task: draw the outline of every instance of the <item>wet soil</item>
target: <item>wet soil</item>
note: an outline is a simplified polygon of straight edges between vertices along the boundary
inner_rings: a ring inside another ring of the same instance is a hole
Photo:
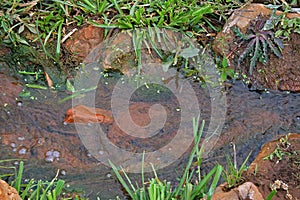
[[[245,180],[253,182],[259,189],[265,199],[270,194],[271,190],[275,188],[277,191],[276,195],[272,198],[273,200],[292,199],[300,199],[300,178],[299,174],[300,170],[300,138],[299,134],[293,134],[289,135],[287,141],[285,136],[280,139],[279,139],[266,144],[261,151],[258,156],[250,166],[248,171],[245,174]],[[277,156],[273,153],[277,151]],[[270,155],[273,155],[272,159],[270,159]],[[283,187],[287,183],[287,188]],[[287,142],[283,142],[284,139]]]

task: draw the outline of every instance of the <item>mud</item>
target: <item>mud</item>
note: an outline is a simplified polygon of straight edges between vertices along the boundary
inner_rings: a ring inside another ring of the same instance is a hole
[[[276,181],[279,182],[276,195],[272,198],[273,200],[290,199],[287,195],[290,195],[294,199],[300,199],[300,178],[299,174],[300,168],[300,155],[300,139],[299,134],[289,134],[287,139],[288,145],[286,145],[279,141],[279,139],[270,142],[265,145],[264,146],[258,156],[250,166],[248,171],[245,174],[245,179],[254,183],[259,189],[262,193],[265,200],[271,191],[271,187]],[[284,153],[279,157],[275,156],[271,159],[264,159],[274,152],[277,147],[280,147]],[[281,187],[285,184],[287,184],[288,188]],[[281,138],[286,139],[286,135]]]

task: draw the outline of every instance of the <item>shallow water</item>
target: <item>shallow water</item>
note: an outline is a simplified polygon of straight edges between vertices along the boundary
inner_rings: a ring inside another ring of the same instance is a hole
[[[82,188],[91,199],[99,196],[103,199],[113,198],[118,195],[124,197],[120,186],[114,177],[111,169],[93,158],[81,142],[74,124],[63,125],[66,111],[73,106],[70,100],[60,104],[57,102],[68,95],[64,93],[50,92],[46,90],[29,90],[36,100],[22,99],[22,105],[19,107],[15,99],[23,87],[21,83],[15,84],[16,79],[8,78],[7,70],[1,67],[1,76],[0,83],[8,80],[15,83],[1,88],[0,133],[1,155],[0,159],[9,158],[21,158],[28,159],[25,163],[25,177],[49,179],[55,176],[57,169],[63,170],[66,174],[59,177],[65,179],[71,186],[77,188]],[[296,94],[277,91],[262,92],[258,91],[249,91],[248,87],[241,81],[236,81],[226,90],[227,104],[227,115],[220,139],[214,149],[204,161],[203,166],[205,172],[217,162],[226,165],[226,155],[233,153],[231,143],[235,144],[237,151],[237,161],[240,165],[251,150],[252,152],[249,162],[253,160],[264,143],[278,137],[280,135],[292,132],[300,133],[300,94]],[[178,127],[178,122],[180,115],[173,111],[179,106],[176,97],[169,97],[157,100],[141,98],[133,95],[132,102],[138,102],[142,99],[149,103],[160,103],[165,106],[168,116],[165,128],[161,138],[156,140],[155,145],[165,145],[159,142],[173,137]],[[99,84],[95,106],[101,108],[111,110],[111,94],[117,80],[116,78],[108,78]],[[198,83],[191,83],[196,92],[201,112],[201,119],[205,120],[208,126],[211,112],[210,105],[210,98],[207,89],[203,89]],[[158,171],[159,177],[170,180],[174,182],[181,174],[187,160],[188,154],[185,154],[172,165]],[[125,148],[131,145],[136,145],[135,151],[142,150],[153,151],[153,140],[144,142],[140,140],[121,138],[123,139],[114,139],[120,146]],[[112,125],[104,125],[103,128],[109,136]],[[138,179],[138,174],[131,177]]]

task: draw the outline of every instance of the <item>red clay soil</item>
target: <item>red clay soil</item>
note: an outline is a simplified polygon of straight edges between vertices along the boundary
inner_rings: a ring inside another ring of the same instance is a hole
[[[300,199],[300,134],[290,134],[288,138],[288,143],[283,142],[285,135],[280,143],[279,139],[266,144],[263,148],[260,153],[250,166],[248,170],[245,174],[245,180],[252,182],[256,185],[261,193],[265,199],[270,194],[271,190],[271,185],[275,186],[274,184],[276,180],[279,187],[276,194],[271,200],[278,200],[291,199],[295,200]],[[276,148],[279,148],[283,154],[281,160],[275,155],[272,160],[265,158],[272,154]],[[288,187],[288,190],[283,189],[286,183]]]

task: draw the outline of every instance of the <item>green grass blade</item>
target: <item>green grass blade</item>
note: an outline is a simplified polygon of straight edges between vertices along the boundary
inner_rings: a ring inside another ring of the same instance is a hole
[[[120,13],[122,17],[124,14],[122,10],[116,0],[112,0],[112,2],[115,8],[119,13],[119,15]]]
[[[174,195],[177,196],[182,188],[185,181],[188,175],[189,170],[192,164],[194,156],[198,148],[198,147],[203,130],[197,130],[196,127],[193,127],[194,131],[194,135],[196,135],[195,141],[196,140],[197,142],[195,144],[193,149],[191,153],[187,164],[183,175],[178,186],[174,192]],[[203,121],[201,125],[201,127],[204,127],[205,122]],[[195,134],[195,132],[198,132],[198,134]],[[199,118],[200,117],[196,118],[199,119]]]
[[[208,195],[208,200],[210,200],[217,186],[218,182],[219,181],[222,174],[223,168],[221,165],[217,164],[216,169],[215,175],[212,183],[211,184],[210,188],[207,195]]]
[[[57,40],[56,51],[56,59],[59,60],[61,51],[61,39],[62,33],[63,21],[62,19],[59,23],[58,32]]]
[[[240,175],[242,174],[245,169],[246,164],[248,160],[249,159],[251,154],[252,154],[252,151],[251,151],[246,158],[242,164],[238,172]]]
[[[272,200],[272,199],[275,195],[277,192],[276,190],[272,190],[268,196],[267,195],[266,200]]]
[[[54,190],[56,195],[56,197],[58,197],[62,191],[64,187],[65,183],[65,181],[63,180],[58,180],[56,184],[56,186]]]
[[[201,182],[199,182],[197,186],[196,185],[193,191],[193,194],[192,199],[195,199],[197,195],[199,195],[200,192],[204,190],[202,189],[206,187],[205,186],[209,183],[208,182],[217,171],[218,170],[218,166],[216,165],[211,171],[202,178]]]
[[[26,199],[24,198],[29,194],[29,190],[30,190],[34,183],[34,179],[32,179],[28,182],[30,183],[27,183],[25,189],[20,193],[22,194],[19,193],[22,199]]]
[[[110,161],[109,160],[110,166],[111,166],[119,181],[129,195],[132,199],[134,199],[134,195],[132,191],[130,189],[128,185],[123,178],[119,172],[116,166]]]
[[[15,187],[18,193],[20,192],[22,178],[24,167],[24,162],[22,161],[21,160],[18,172],[16,177],[16,181],[14,187],[14,189]]]

